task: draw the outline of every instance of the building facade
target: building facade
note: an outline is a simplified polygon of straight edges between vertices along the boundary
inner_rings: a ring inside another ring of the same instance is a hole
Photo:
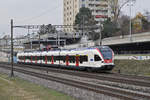
[[[64,13],[63,11],[64,15],[64,25],[73,25],[75,20],[75,17],[79,11],[80,8],[84,7],[88,8],[92,11],[92,15],[96,18],[94,19],[100,23],[109,17],[112,17],[113,13],[112,15],[112,12],[109,1],[112,1],[110,0],[64,0],[64,11],[63,9]],[[63,29],[67,32],[71,32],[74,30],[70,28],[71,29]]]

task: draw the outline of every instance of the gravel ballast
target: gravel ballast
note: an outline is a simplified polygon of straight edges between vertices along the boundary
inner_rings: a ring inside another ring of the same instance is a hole
[[[120,99],[113,97],[108,96],[103,94],[100,94],[93,92],[82,89],[81,89],[74,87],[59,83],[56,82],[43,79],[28,75],[17,72],[13,73],[16,74],[14,75],[23,79],[31,82],[37,84],[42,85],[51,89],[61,92],[73,97],[77,98],[79,100],[120,100]],[[10,74],[10,71],[2,68],[0,68],[0,73]]]

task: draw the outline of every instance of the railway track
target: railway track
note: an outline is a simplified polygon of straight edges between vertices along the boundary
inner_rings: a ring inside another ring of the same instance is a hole
[[[64,74],[71,75],[88,78],[100,80],[107,81],[115,82],[120,83],[133,85],[146,87],[150,87],[150,77],[137,76],[129,75],[125,75],[110,73],[112,74],[108,73],[99,73],[101,74],[97,73],[92,73],[81,71],[67,70],[55,68],[42,67],[38,66],[24,65],[23,66],[19,64],[16,64],[16,66],[22,67],[27,68],[25,67],[35,69],[48,71],[49,72],[54,72]]]
[[[58,82],[64,84],[72,86],[83,89],[89,90],[97,93],[104,94],[110,96],[115,97],[126,100],[149,100],[150,98],[150,96],[145,94],[142,94],[138,93],[125,90],[121,89],[114,88],[106,86],[100,85],[102,86],[95,84],[91,84],[90,82],[90,84],[86,82],[72,80],[64,78],[58,77],[53,76],[39,73],[35,72],[22,69],[18,68],[14,68],[14,70],[21,73],[30,75],[44,79],[45,79]],[[0,64],[0,67],[6,68],[6,69],[10,70],[10,66],[9,68],[7,64],[7,66],[5,65]],[[44,68],[43,67],[41,68],[37,68],[40,70],[47,70],[47,68],[42,69]],[[27,67],[27,66],[31,68],[32,67],[28,65],[24,66]]]

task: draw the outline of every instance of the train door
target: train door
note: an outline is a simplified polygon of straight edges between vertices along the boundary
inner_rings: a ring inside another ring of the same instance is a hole
[[[45,64],[47,64],[47,56],[45,56]]]
[[[76,55],[76,66],[79,66],[79,55]]]
[[[69,66],[69,57],[70,56],[66,55],[66,66]]]
[[[51,60],[51,64],[54,64],[54,56],[52,54],[51,58],[52,56]]]

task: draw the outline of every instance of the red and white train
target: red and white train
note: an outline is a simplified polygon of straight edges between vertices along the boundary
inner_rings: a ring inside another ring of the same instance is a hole
[[[91,70],[95,70],[110,71],[113,69],[114,65],[114,54],[112,50],[107,46],[99,46],[97,47],[83,48],[67,50],[60,50],[44,51],[24,52],[18,53],[17,56],[17,63],[28,64],[45,65],[50,67],[54,66],[59,67],[76,68],[79,68],[84,69],[89,71]]]

